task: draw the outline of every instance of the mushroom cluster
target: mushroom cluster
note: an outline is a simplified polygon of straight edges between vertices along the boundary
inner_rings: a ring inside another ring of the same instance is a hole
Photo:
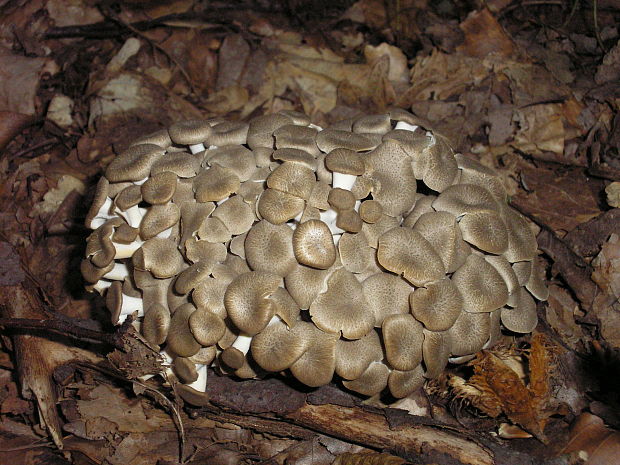
[[[99,183],[85,224],[94,231],[89,237],[81,271],[90,288],[104,294],[114,325],[135,313],[135,323],[148,342],[160,346],[183,387],[181,394],[191,402],[199,402],[206,387],[206,367],[214,364],[222,371],[247,379],[285,370],[307,386],[324,385],[337,375],[347,389],[371,396],[387,388],[394,397],[404,397],[422,385],[425,379],[439,376],[449,362],[460,363],[497,341],[503,331],[530,333],[537,324],[535,299],[546,300],[547,291],[536,262],[537,242],[525,219],[508,206],[504,185],[493,171],[460,154],[455,154],[444,138],[432,132],[412,114],[398,108],[386,114],[357,117],[321,130],[305,115],[291,110],[259,117],[247,123],[219,119],[183,122],[139,139],[111,162]]]

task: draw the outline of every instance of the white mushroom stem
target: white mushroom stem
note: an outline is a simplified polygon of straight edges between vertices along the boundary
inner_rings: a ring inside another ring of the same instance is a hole
[[[139,318],[144,316],[143,303],[142,298],[133,297],[122,294],[122,298],[121,309],[117,324],[122,324],[126,319],[130,315],[137,311]]]
[[[429,140],[429,146],[431,146],[435,145],[436,141],[435,135],[430,131],[427,131],[426,134]]]
[[[133,253],[141,247],[144,242],[140,238],[128,244],[122,244],[114,242],[113,243],[116,251],[114,259],[121,259],[128,258],[132,257]]]
[[[320,211],[320,220],[324,222],[329,228],[333,236],[341,234],[345,231],[336,226],[337,214],[336,210],[329,209],[325,211]]]
[[[347,190],[351,190],[358,176],[353,175],[336,172],[332,172],[332,188],[339,188]]]
[[[172,227],[169,228],[161,232],[156,235],[157,238],[165,239],[169,237],[171,237],[170,236],[172,232]]]
[[[195,366],[198,374],[198,378],[193,382],[187,385],[190,387],[200,392],[206,392],[207,384],[207,365],[203,364],[196,364]]]
[[[104,291],[109,287],[111,286],[112,282],[113,281],[103,280],[99,280],[98,282],[94,284],[93,289],[97,291],[100,295],[103,295]]]
[[[246,355],[249,350],[251,342],[253,337],[241,334],[239,334],[231,346]]]
[[[190,145],[189,148],[191,153],[194,154],[205,150],[205,147],[203,143],[199,143],[199,144]]]
[[[219,146],[214,145],[210,145],[207,150],[211,150],[219,148]]]
[[[115,208],[115,212],[120,216],[124,218],[131,227],[136,228],[140,226],[141,221],[144,214],[138,206],[135,205],[124,211],[120,210],[119,207]]]
[[[145,183],[149,178],[150,177],[146,177],[138,181],[136,181],[133,183],[136,185],[141,185]]]
[[[102,277],[110,280],[118,280],[120,281],[125,279],[129,275],[129,271],[127,267],[124,263],[115,263],[113,268],[107,273]]]
[[[159,353],[162,357],[164,359],[161,365],[163,368],[160,373],[164,379],[168,378],[169,376],[173,376],[174,374],[171,368],[171,364],[173,360],[172,358],[165,350],[161,350]],[[138,377],[138,380],[143,382],[155,376],[155,374],[149,374]]]
[[[89,228],[94,230],[98,228],[106,222],[115,216],[110,214],[113,204],[111,197],[107,197],[103,204],[100,208],[95,217],[91,220],[90,224],[86,225]]]
[[[317,130],[318,131],[322,131],[323,129],[323,128],[315,124],[311,123],[307,126],[309,127]]]
[[[403,121],[398,121],[395,126],[395,129],[399,129],[411,131],[415,131],[419,126],[416,125],[412,125]]]

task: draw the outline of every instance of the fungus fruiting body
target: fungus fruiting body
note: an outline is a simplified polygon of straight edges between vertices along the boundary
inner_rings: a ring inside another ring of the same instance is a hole
[[[500,332],[527,333],[537,324],[535,299],[546,300],[547,292],[537,262],[535,238],[524,219],[507,205],[505,192],[497,174],[476,162],[452,151],[446,141],[402,109],[382,115],[363,116],[323,129],[310,123],[308,116],[292,111],[263,116],[246,123],[213,120],[184,122],[137,140],[109,165],[97,188],[86,226],[93,229],[81,269],[90,288],[104,294],[115,325],[134,313],[136,325],[149,343],[159,346],[183,388],[179,391],[189,402],[201,403],[200,393],[206,390],[206,365],[216,365],[223,372],[246,378],[286,372],[309,386],[320,386],[339,376],[346,388],[371,396],[387,388],[394,397],[404,397],[443,371],[448,363],[462,361],[499,340]]]

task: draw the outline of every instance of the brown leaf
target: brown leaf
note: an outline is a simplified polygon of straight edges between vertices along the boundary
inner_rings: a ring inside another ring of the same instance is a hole
[[[384,453],[372,452],[374,453],[344,453],[338,456],[332,465],[401,465],[407,462],[404,459]]]
[[[617,459],[620,454],[620,432],[611,429],[605,426],[602,420],[598,417],[589,413],[582,413],[572,426],[569,442],[564,448],[562,452],[567,453],[582,450],[586,451],[589,456],[586,465],[609,465],[617,462]]]
[[[26,127],[32,122],[33,118],[29,115],[7,111],[0,111],[0,151],[4,150],[4,149],[12,139],[16,136]]]
[[[516,52],[516,48],[514,43],[488,9],[485,8],[480,11],[473,11],[461,24],[461,28],[465,34],[464,44],[456,49],[470,56],[483,58],[492,53],[505,57],[513,56]]]

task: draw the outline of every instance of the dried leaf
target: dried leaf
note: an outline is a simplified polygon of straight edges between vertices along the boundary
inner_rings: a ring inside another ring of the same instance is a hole
[[[609,465],[616,462],[620,453],[620,432],[611,429],[605,426],[602,420],[598,417],[589,413],[582,413],[572,426],[569,442],[562,451],[562,453],[568,453],[576,451],[583,450],[587,452],[589,456],[586,465]]]
[[[333,465],[402,465],[406,463],[404,459],[384,453],[378,453],[346,453],[339,455],[333,463]]]

